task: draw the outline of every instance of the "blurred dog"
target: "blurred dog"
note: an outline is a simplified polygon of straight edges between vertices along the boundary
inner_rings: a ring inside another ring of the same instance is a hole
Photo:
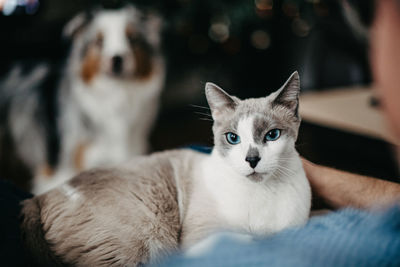
[[[159,104],[159,96],[163,86],[165,73],[163,58],[160,49],[161,18],[153,14],[146,14],[130,5],[116,10],[97,9],[90,13],[79,14],[64,27],[64,36],[72,40],[72,48],[59,84],[55,99],[58,111],[56,115],[56,130],[59,142],[59,147],[56,159],[49,165],[49,150],[44,146],[51,146],[51,142],[42,141],[50,136],[43,127],[42,119],[32,118],[39,106],[44,105],[37,93],[31,92],[29,97],[15,96],[19,101],[10,101],[11,110],[15,104],[22,108],[9,116],[10,128],[14,128],[12,133],[21,158],[25,160],[33,170],[35,177],[33,187],[33,193],[42,193],[61,183],[83,169],[101,166],[110,166],[124,161],[135,155],[145,154],[149,149],[148,140],[151,128],[156,116]],[[32,80],[39,76],[34,70],[30,75]],[[39,149],[33,150],[29,144],[35,144]],[[30,131],[35,128],[39,129],[35,135]],[[28,162],[31,158],[44,159]]]

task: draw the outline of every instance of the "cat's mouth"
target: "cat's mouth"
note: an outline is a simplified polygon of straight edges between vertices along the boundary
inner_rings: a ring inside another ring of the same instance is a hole
[[[258,173],[255,171],[254,171],[248,175],[247,174],[247,179],[248,177],[251,181],[255,182],[259,182],[263,180],[263,173]]]

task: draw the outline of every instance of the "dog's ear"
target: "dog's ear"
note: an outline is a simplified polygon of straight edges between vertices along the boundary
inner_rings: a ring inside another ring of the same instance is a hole
[[[96,12],[96,10],[91,10],[93,11],[86,11],[79,13],[74,17],[64,26],[63,30],[62,35],[64,39],[69,40],[74,39],[78,34],[82,32],[82,31],[89,23],[94,15],[94,12]]]
[[[153,11],[150,11],[145,13],[144,18],[148,36],[148,40],[155,46],[159,46],[161,42],[161,33],[163,24],[163,20],[161,16],[157,13]]]
[[[127,4],[123,7],[129,11],[132,15],[138,18],[139,25],[133,25],[136,27],[140,26],[142,28],[147,40],[151,45],[155,47],[159,47],[161,42],[161,33],[163,29],[165,22],[159,12],[152,8],[144,7],[139,8],[131,4]]]
[[[64,26],[62,35],[64,39],[68,40],[73,38],[80,33],[87,24],[88,22],[87,13],[85,12],[81,12],[74,17]]]

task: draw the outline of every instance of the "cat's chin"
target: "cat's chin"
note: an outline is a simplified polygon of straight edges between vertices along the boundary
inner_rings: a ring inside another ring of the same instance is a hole
[[[264,177],[262,177],[266,174],[254,172],[248,175],[245,176],[250,180],[254,182],[260,182],[262,181]]]

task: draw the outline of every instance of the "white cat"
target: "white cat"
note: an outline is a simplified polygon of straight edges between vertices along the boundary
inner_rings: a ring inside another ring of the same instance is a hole
[[[294,146],[300,123],[298,112],[299,76],[295,72],[281,89],[265,98],[241,100],[228,94],[214,84],[208,83],[205,89],[214,120],[213,127],[215,146],[211,155],[185,150],[166,151],[135,159],[130,164],[112,169],[96,169],[82,173],[62,186],[23,203],[23,219],[22,229],[28,249],[39,264],[65,263],[80,266],[134,266],[142,263],[153,262],[179,248],[189,248],[198,241],[219,230],[231,230],[237,232],[261,235],[267,235],[291,226],[304,224],[308,219],[311,201],[310,187],[304,173],[301,162]]]

